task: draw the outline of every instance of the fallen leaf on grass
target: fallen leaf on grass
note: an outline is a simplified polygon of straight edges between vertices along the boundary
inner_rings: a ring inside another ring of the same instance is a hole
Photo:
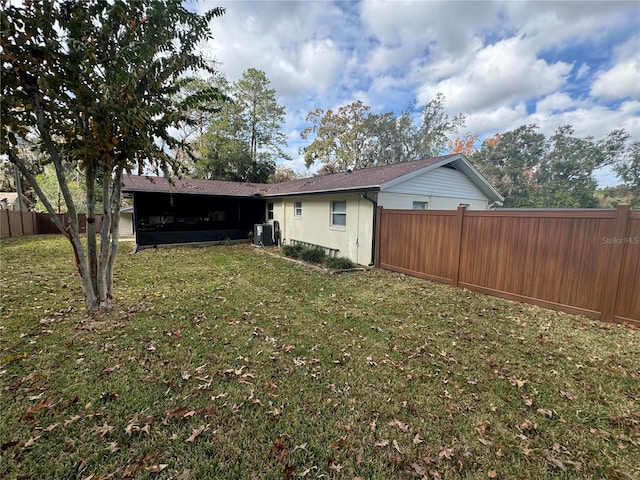
[[[417,445],[418,444],[422,443],[424,440],[419,433],[416,433],[416,434],[413,439],[413,444]]]
[[[191,443],[194,442],[197,437],[201,434],[209,429],[210,425],[211,424],[206,424],[192,430],[192,435],[184,441],[189,442]]]
[[[383,440],[378,440],[375,444],[375,446],[380,447],[385,447],[389,445],[389,441],[385,439],[381,439]]]
[[[453,452],[453,450],[449,448],[442,448],[439,453],[438,455],[440,458],[444,458],[451,459]]]
[[[107,450],[113,453],[114,453],[121,449],[117,443],[118,442],[110,442],[107,447]]]
[[[594,428],[590,428],[590,432],[598,437],[605,439],[607,439],[611,437],[611,433],[608,432],[600,429]]]
[[[489,471],[487,475],[488,475],[488,478],[493,479],[497,478],[497,473],[495,469],[493,469]]]
[[[537,409],[537,411],[539,414],[544,415],[550,418],[553,416],[553,412],[551,410],[542,408]]]
[[[48,426],[43,430],[46,432],[50,432],[57,428],[59,424],[57,423],[55,423]]]
[[[95,437],[103,438],[103,439],[110,435],[114,428],[113,426],[109,426],[106,422],[101,426],[97,426],[99,425],[94,426],[92,430]]]
[[[30,437],[28,441],[25,443],[23,448],[29,448],[33,447],[34,444],[35,446],[36,441],[41,438],[41,435],[39,435],[35,437]]]
[[[394,439],[392,443],[395,450],[402,454],[404,452],[398,443],[397,440]]]
[[[158,473],[168,467],[168,464],[159,464],[155,465],[152,465],[148,467],[145,469],[151,473]]]
[[[577,399],[577,396],[565,391],[560,391],[560,396],[567,399],[571,401],[573,401]]]
[[[508,379],[513,386],[518,386],[516,387],[521,388],[528,382],[527,380],[519,379],[515,377],[511,377]]]
[[[405,432],[409,430],[409,425],[402,422],[399,420],[395,419],[388,423],[389,426],[398,428],[400,430]]]
[[[546,455],[546,460],[552,465],[563,470],[565,470],[565,466],[563,461],[560,459],[556,457],[554,457],[549,454]]]

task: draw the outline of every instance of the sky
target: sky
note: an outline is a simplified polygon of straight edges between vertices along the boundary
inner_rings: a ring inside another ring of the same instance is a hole
[[[201,12],[219,6],[226,8],[225,15],[211,21],[213,39],[202,48],[230,82],[238,80],[249,67],[265,71],[280,104],[286,108],[286,123],[282,126],[289,139],[288,151],[295,160],[284,165],[306,175],[315,172],[317,165],[306,171],[299,149],[311,143],[300,138],[307,114],[317,108],[332,109],[360,100],[371,107],[372,113],[400,112],[414,99],[420,108],[440,92],[446,97],[445,110],[451,117],[461,113],[466,117],[466,127],[459,133],[476,132],[481,140],[523,125],[536,124],[547,137],[562,125],[573,124],[576,136],[602,139],[613,129],[624,128],[634,140],[640,140],[640,1],[518,1],[496,2],[474,1],[213,1],[188,2],[187,8]],[[596,174],[600,186],[611,186],[620,183],[609,169]]]

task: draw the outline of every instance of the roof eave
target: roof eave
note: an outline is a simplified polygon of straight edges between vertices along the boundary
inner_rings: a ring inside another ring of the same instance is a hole
[[[361,186],[346,188],[326,189],[296,192],[290,192],[268,193],[264,194],[264,198],[281,197],[301,196],[308,195],[337,194],[340,193],[354,193],[368,191],[380,191],[380,185],[364,185],[366,186]]]

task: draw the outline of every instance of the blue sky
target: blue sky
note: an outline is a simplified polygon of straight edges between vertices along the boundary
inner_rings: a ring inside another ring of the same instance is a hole
[[[286,166],[306,172],[298,149],[308,143],[300,138],[306,114],[317,108],[328,110],[359,100],[372,107],[373,113],[400,112],[414,98],[420,107],[441,91],[446,97],[446,112],[452,116],[462,112],[468,119],[462,133],[477,132],[481,139],[534,122],[546,136],[562,125],[573,124],[576,135],[602,138],[613,129],[624,128],[636,140],[640,140],[640,2],[591,1],[581,2],[381,1],[347,2],[315,1],[204,1],[189,4],[200,12],[221,5],[227,14],[212,21],[214,40],[204,47],[209,58],[219,62],[219,68],[231,82],[237,80],[248,67],[265,71],[288,115],[284,127],[289,139],[289,151],[295,160]],[[611,172],[600,172],[597,179],[602,186],[618,184]]]

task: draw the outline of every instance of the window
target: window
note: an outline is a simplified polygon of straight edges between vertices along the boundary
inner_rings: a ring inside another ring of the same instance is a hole
[[[298,217],[302,215],[302,202],[295,202],[294,205],[294,215]]]
[[[331,226],[338,226],[342,227],[346,226],[346,201],[333,201],[331,207]]]
[[[413,201],[413,207],[412,205],[413,210],[427,210],[428,208],[428,202],[420,201]]]
[[[267,205],[267,220],[273,220],[274,218],[274,203],[272,202],[268,202]]]
[[[469,209],[470,205],[471,204],[465,203],[461,203],[460,202],[459,207],[466,207],[464,208]]]

